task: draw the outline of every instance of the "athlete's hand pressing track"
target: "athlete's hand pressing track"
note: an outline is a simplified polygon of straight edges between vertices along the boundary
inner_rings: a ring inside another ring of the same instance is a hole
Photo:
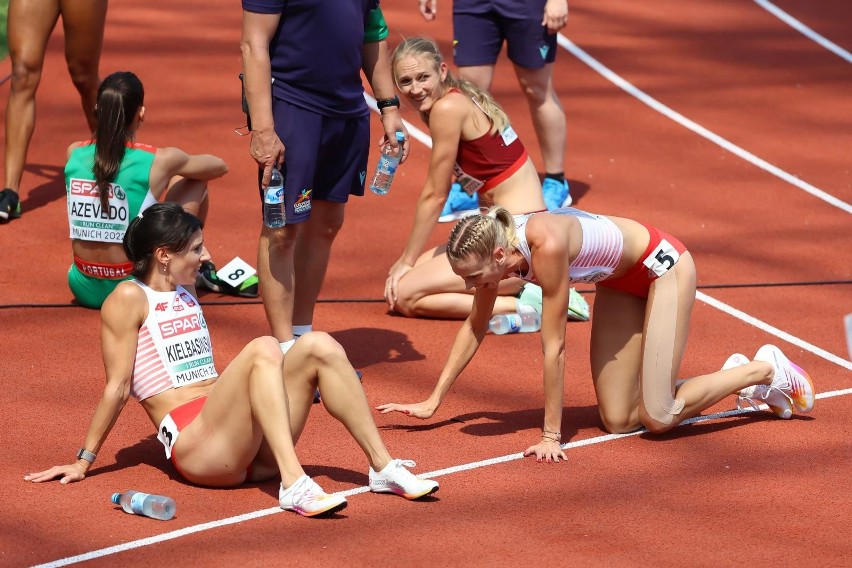
[[[399,412],[414,417],[424,419],[430,418],[434,413],[436,409],[427,401],[414,404],[405,404],[389,403],[380,405],[374,408],[384,414],[394,412]]]
[[[567,460],[567,457],[561,448],[558,442],[548,439],[542,439],[538,443],[526,449],[523,455],[526,457],[534,454],[538,462],[546,461],[548,463],[553,462],[557,463],[561,460]]]
[[[54,466],[50,469],[39,472],[28,474],[24,476],[24,480],[37,483],[53,480],[60,476],[60,484],[66,484],[70,482],[82,481],[86,476],[86,472],[82,465],[76,462],[75,463],[59,466]]]

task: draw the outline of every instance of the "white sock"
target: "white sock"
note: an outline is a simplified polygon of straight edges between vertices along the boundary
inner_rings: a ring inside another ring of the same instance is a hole
[[[307,325],[296,325],[292,326],[292,332],[294,336],[298,338],[299,336],[303,335],[312,331],[312,323]]]

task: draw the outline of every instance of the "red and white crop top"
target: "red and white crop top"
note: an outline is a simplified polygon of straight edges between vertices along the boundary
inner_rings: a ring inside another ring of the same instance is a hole
[[[207,325],[198,302],[190,293],[180,286],[175,291],[161,292],[153,290],[141,282],[132,280],[145,291],[149,306],[149,312],[139,331],[130,393],[140,401],[173,388],[178,388],[218,376],[213,360],[211,343]]]
[[[502,132],[493,135],[490,131],[473,140],[460,140],[457,152],[454,175],[465,191],[471,195],[477,193],[485,193],[507,179],[526,163],[528,154],[523,144],[511,126],[507,125]]]

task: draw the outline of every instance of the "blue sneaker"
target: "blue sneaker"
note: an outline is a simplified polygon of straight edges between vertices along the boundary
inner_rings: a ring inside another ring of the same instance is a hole
[[[472,196],[462,190],[461,185],[457,183],[453,183],[451,189],[440,216],[437,222],[444,223],[453,221],[469,215],[475,214],[479,212],[479,203],[478,196],[474,195]]]
[[[550,211],[564,207],[569,207],[572,203],[572,198],[570,195],[567,179],[561,183],[551,178],[545,178],[542,184],[542,189],[544,201],[547,208]]]

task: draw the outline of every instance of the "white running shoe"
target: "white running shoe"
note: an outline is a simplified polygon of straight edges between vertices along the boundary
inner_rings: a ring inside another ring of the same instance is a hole
[[[757,352],[754,359],[771,363],[775,371],[772,383],[768,388],[783,392],[791,401],[796,409],[801,412],[810,412],[814,406],[815,398],[815,390],[813,382],[805,371],[790,361],[779,348],[773,345],[764,345]]]
[[[304,475],[286,489],[281,486],[279,490],[279,504],[282,509],[294,511],[300,515],[309,517],[336,512],[341,510],[347,506],[347,500],[343,496],[326,494],[318,484],[306,475]]]
[[[789,419],[792,415],[792,403],[789,397],[783,392],[777,389],[774,389],[767,385],[754,385],[741,390],[737,399],[736,404],[738,409],[742,410],[747,406],[754,410],[760,410],[759,403],[754,399],[758,399],[764,403],[778,416],[783,419]],[[751,361],[744,355],[739,353],[734,353],[727,360],[721,370],[727,370],[745,365]]]
[[[406,468],[416,466],[416,462],[409,460],[393,459],[378,473],[370,466],[369,473],[369,486],[371,491],[379,493],[394,493],[410,500],[416,499],[438,491],[439,485],[437,481],[419,479]]]

